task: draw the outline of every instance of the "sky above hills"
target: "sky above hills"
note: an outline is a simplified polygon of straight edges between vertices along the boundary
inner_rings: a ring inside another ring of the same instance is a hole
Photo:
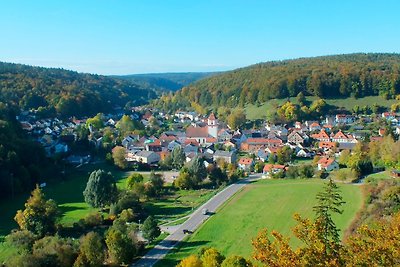
[[[0,50],[0,61],[12,62],[51,67],[61,67],[78,71],[102,74],[123,74],[157,72],[217,71],[227,70],[260,62],[301,57],[360,52],[400,52],[400,17],[398,13],[400,9],[400,1],[349,1],[345,0],[329,1],[316,1],[218,0],[187,1],[179,0],[139,0],[133,1],[81,0],[56,1],[52,0],[16,1],[3,1],[0,5],[0,23],[1,27]]]

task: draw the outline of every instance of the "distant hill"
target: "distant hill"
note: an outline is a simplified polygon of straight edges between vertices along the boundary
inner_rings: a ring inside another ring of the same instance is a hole
[[[177,91],[183,87],[188,85],[201,79],[213,76],[218,74],[221,72],[189,72],[185,73],[157,73],[141,74],[137,74],[121,76],[114,76],[116,77],[137,83],[147,88],[155,89],[163,91]]]
[[[131,81],[118,79],[110,77],[76,72],[62,69],[37,67],[18,64],[0,62],[0,102],[15,106],[21,109],[39,109],[39,114],[50,116],[56,114],[63,116],[72,116],[91,115],[101,112],[108,112],[117,106],[123,107],[127,104],[136,105],[147,103],[148,100],[156,97],[156,92]]]
[[[191,105],[198,105],[208,108],[224,106],[232,108],[249,104],[262,103],[270,99],[291,97],[295,96],[300,92],[307,96],[316,96],[326,98],[361,97],[366,96],[381,95],[385,98],[391,98],[400,93],[400,55],[379,53],[367,54],[359,53],[354,54],[326,56],[261,63],[227,72],[200,80],[183,88],[174,95],[173,99],[163,96],[157,103],[166,108],[171,109]]]

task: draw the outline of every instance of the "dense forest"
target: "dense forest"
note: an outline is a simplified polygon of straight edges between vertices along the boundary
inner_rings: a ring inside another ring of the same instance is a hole
[[[40,114],[51,116],[57,114],[64,117],[74,116],[91,115],[101,112],[107,112],[111,111],[113,107],[118,106],[124,107],[126,104],[137,105],[145,103],[150,99],[156,96],[155,90],[146,90],[139,85],[129,81],[104,76],[79,73],[60,69],[36,67],[18,64],[4,63],[0,62],[0,102],[6,103],[24,109],[37,109]]]
[[[52,165],[46,157],[43,147],[39,144],[28,139],[25,133],[21,128],[20,123],[15,119],[16,111],[8,107],[4,104],[0,102],[0,198],[4,198],[11,195],[31,189],[35,183],[44,182],[39,180],[39,179],[47,169],[44,167],[51,167]]]
[[[134,82],[141,85],[146,88],[159,90],[164,91],[177,91],[183,87],[195,82],[201,79],[219,74],[219,72],[188,72],[186,73],[157,73],[141,74],[137,74],[121,76],[116,76],[116,77],[130,81]]]
[[[304,95],[317,96],[323,98],[361,97],[375,95],[381,95],[385,98],[391,98],[400,93],[400,54],[363,54],[355,54],[339,55],[308,58],[262,63],[224,73],[208,78],[203,79],[182,89],[173,95],[164,95],[157,104],[165,108],[172,109],[195,104],[204,107],[217,107],[221,106],[230,107],[243,106],[248,103],[261,103],[270,99],[297,96],[301,91]]]

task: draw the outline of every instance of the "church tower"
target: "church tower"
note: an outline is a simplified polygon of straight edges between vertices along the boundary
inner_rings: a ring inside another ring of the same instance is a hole
[[[214,113],[211,113],[209,117],[208,118],[208,123],[207,121],[208,129],[208,134],[213,137],[217,138],[218,132],[218,121],[215,117]]]

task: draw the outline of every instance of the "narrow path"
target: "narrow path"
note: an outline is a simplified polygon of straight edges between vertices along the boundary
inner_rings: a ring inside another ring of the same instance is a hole
[[[162,241],[139,260],[131,265],[131,267],[148,267],[152,266],[167,255],[178,243],[184,239],[186,235],[183,232],[184,229],[194,233],[202,224],[206,220],[223,204],[237,192],[246,185],[255,180],[261,178],[261,174],[255,174],[246,179],[240,180],[240,181],[229,186],[217,194],[196,210],[191,214],[188,220],[181,225],[171,234]],[[208,210],[209,213],[205,215],[201,213],[204,208]]]

